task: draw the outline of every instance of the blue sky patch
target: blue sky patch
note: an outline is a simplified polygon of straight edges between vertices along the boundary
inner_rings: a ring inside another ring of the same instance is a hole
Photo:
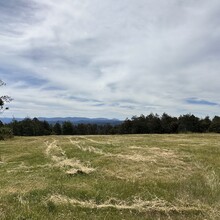
[[[217,103],[201,99],[194,98],[190,98],[185,101],[189,104],[201,105],[216,106],[219,104]]]

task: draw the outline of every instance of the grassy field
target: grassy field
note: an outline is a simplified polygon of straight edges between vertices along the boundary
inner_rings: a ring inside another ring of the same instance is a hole
[[[113,220],[128,219],[150,219],[155,220],[172,219],[183,220],[187,219],[210,220],[220,219],[220,135],[214,134],[182,134],[178,135],[135,135],[113,136],[59,136],[37,137],[17,137],[11,140],[0,142],[0,219],[17,219],[21,220],[30,219],[87,219]]]

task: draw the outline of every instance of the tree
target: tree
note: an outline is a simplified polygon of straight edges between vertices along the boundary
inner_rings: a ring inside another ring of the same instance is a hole
[[[69,121],[65,121],[62,126],[63,135],[72,135],[73,133],[73,124]]]
[[[25,136],[34,136],[36,135],[35,131],[35,127],[34,124],[30,118],[26,118],[21,122],[22,126],[22,135]]]
[[[87,129],[87,125],[85,124],[80,123],[80,124],[77,125],[77,134],[80,135],[86,135],[88,133]]]
[[[55,123],[54,127],[53,125],[53,133],[56,135],[61,135],[62,133],[62,129],[60,123],[56,122],[58,123]]]
[[[206,118],[200,120],[199,125],[199,132],[208,132],[209,128],[211,124],[211,120],[210,120],[209,116],[204,117]]]
[[[172,124],[172,117],[165,113],[163,113],[163,115],[161,117],[161,121],[162,133],[172,133],[171,122]]]
[[[210,132],[220,133],[220,117],[219,116],[215,116],[212,121],[210,126],[209,129]]]
[[[17,136],[22,136],[23,134],[23,128],[21,122],[16,121],[18,120],[13,119],[13,120],[10,124],[10,126],[12,129],[14,135]]]
[[[163,115],[161,117],[161,122],[160,120],[161,125],[162,133],[175,133],[177,132],[178,124],[178,119],[176,117],[172,117],[169,115],[165,113],[163,113]]]
[[[44,136],[45,135],[50,135],[51,133],[51,128],[49,123],[45,120],[42,122],[41,122],[43,129]]]
[[[159,115],[151,113],[152,114],[149,114],[146,118],[147,129],[149,133],[161,133],[162,129],[160,120]]]
[[[187,115],[182,115],[179,117],[179,121],[178,132],[184,132],[182,133],[187,132],[198,132],[199,130],[199,118],[194,116],[193,114],[185,114]]]
[[[130,119],[126,118],[126,119],[120,126],[120,133],[123,134],[131,134],[132,132],[132,127],[133,123]]]
[[[6,95],[2,95],[4,96],[0,96],[0,113],[5,112],[3,111],[10,109],[7,107],[5,107],[5,103],[7,103],[13,100],[12,99],[12,98]],[[0,82],[0,86],[5,86],[6,85],[1,79]]]

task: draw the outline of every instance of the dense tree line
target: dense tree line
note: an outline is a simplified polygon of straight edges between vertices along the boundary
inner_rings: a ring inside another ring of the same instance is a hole
[[[138,117],[136,116],[132,117],[131,120],[127,119],[122,123],[121,128],[121,133],[127,134],[154,133],[159,133],[157,134],[164,133],[168,134],[175,133],[180,133],[195,132],[200,133],[211,132],[215,132],[220,133],[220,117],[216,116],[211,120],[208,116],[200,119],[192,114],[181,115],[177,118],[178,117],[173,117],[165,113],[161,117],[156,114],[150,114],[147,116],[142,115]]]
[[[127,119],[119,125],[114,125],[106,124],[102,125],[92,124],[77,124],[75,125],[68,121],[60,123],[50,124],[46,121],[41,121],[36,118],[31,119],[27,118],[21,121],[13,120],[10,124],[4,125],[0,122],[0,127],[5,127],[12,130],[13,134],[16,136],[31,136],[54,135],[97,135],[120,134],[151,134],[155,133],[159,134],[166,133],[166,134],[179,133],[195,132],[199,133],[212,132],[220,133],[220,117],[216,116],[211,120],[208,116],[204,118],[199,118],[191,114],[180,115],[179,117],[173,117],[165,113],[161,116],[154,114],[150,114],[146,116],[142,115],[138,116],[134,116],[130,119]]]
[[[60,123],[58,122],[54,124],[50,124],[46,121],[41,121],[36,118],[32,119],[28,118],[25,119],[21,121],[12,120],[14,121],[10,123],[11,124],[4,125],[12,129],[14,135],[17,136],[32,136],[53,135],[92,135],[117,134],[118,132],[118,128],[119,127],[108,124],[103,125],[91,124],[79,124],[75,125],[71,122],[67,121]]]

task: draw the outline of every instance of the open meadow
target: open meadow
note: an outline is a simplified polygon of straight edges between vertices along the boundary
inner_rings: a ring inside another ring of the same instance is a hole
[[[131,219],[135,220],[140,219],[158,220],[167,219],[183,220],[188,219],[200,219],[215,220],[220,219],[220,134],[182,134],[166,135],[157,135],[89,136],[54,136],[32,137],[16,137],[10,140],[0,142],[0,219],[16,219],[20,220],[31,219],[54,219],[91,219],[110,220]]]

